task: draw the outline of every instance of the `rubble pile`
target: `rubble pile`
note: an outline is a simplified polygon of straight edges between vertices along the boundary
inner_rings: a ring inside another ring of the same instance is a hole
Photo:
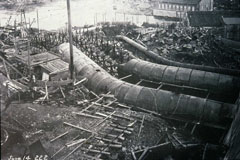
[[[229,48],[223,48],[219,38],[222,32],[220,29],[210,28],[212,29],[204,28],[182,28],[172,25],[167,28],[149,28],[144,30],[151,30],[145,33],[143,32],[138,34],[132,37],[142,44],[161,56],[165,57],[172,60],[186,63],[190,63],[202,65],[206,65],[226,68],[239,69],[240,59],[238,52],[229,50]]]
[[[102,67],[114,76],[118,77],[117,68],[119,64],[127,62],[130,58],[130,52],[124,48],[124,46],[121,41],[116,40],[115,36],[119,34],[130,34],[131,32],[136,26],[133,26],[127,23],[121,23],[119,24],[114,24],[112,25],[106,24],[101,27],[97,28],[93,31],[86,29],[85,28],[83,32],[81,29],[73,31],[73,44]],[[48,50],[55,52],[58,45],[62,43],[67,42],[68,40],[67,32],[63,31],[58,32],[45,32],[39,35],[32,36],[31,44],[35,49],[37,48],[43,51]]]
[[[178,109],[189,105],[190,112],[198,97],[192,97],[169,89],[163,90],[164,83],[157,83],[156,89],[141,84],[148,82],[143,79],[136,82],[128,82],[127,78],[134,77],[133,73],[122,78],[117,71],[120,64],[128,62],[136,51],[114,37],[120,34],[129,36],[160,55],[177,61],[233,68],[238,68],[239,61],[237,53],[227,54],[226,48],[221,48],[216,38],[218,30],[177,28],[173,26],[166,29],[157,26],[153,28],[138,28],[132,24],[104,24],[93,29],[89,28],[81,28],[73,31],[73,44],[86,55],[86,59],[78,59],[83,68],[91,66],[88,60],[93,59],[92,66],[96,63],[104,69],[91,69],[86,71],[80,70],[87,74],[76,74],[75,80],[65,79],[66,73],[60,71],[58,75],[51,77],[51,72],[48,74],[50,78],[46,81],[46,69],[53,69],[47,65],[56,60],[66,66],[69,63],[59,60],[60,54],[56,51],[59,45],[68,41],[67,31],[51,32],[42,32],[38,34],[29,34],[28,39],[21,49],[17,43],[25,40],[18,37],[15,32],[1,32],[0,47],[1,54],[0,69],[1,91],[5,92],[3,97],[9,100],[8,105],[1,116],[1,126],[5,129],[0,133],[4,136],[2,140],[4,147],[4,158],[9,156],[14,151],[18,150],[17,156],[27,154],[33,156],[42,149],[42,153],[53,159],[75,159],[80,157],[84,159],[145,159],[153,159],[157,156],[163,159],[196,159],[211,159],[217,155],[222,158],[226,150],[220,138],[224,136],[226,131],[225,127],[203,122],[204,116],[195,113],[197,118],[184,120],[186,111],[179,112]],[[174,108],[173,113],[159,112],[149,109],[158,103],[163,107]],[[115,95],[106,92],[114,83],[117,87],[117,79],[125,80]],[[30,59],[35,70],[31,69],[31,64],[24,62],[25,66],[13,60],[12,56],[21,57]],[[194,108],[200,107],[214,108],[215,104],[210,106],[203,104],[208,101],[209,92]],[[214,133],[205,137],[200,131],[207,129]],[[162,98],[157,102],[150,97],[159,92],[158,98]],[[14,143],[10,140],[20,136],[18,144],[13,147]],[[96,78],[104,72],[108,75],[101,80]],[[13,98],[9,97],[11,89],[17,91]],[[113,82],[109,82],[108,73],[112,75]],[[233,115],[234,110],[228,115],[226,106],[224,112],[229,116]],[[26,69],[26,64],[30,66],[28,72],[24,73]],[[138,97],[143,98],[137,103],[135,103]],[[74,72],[78,72],[81,67],[77,67]],[[149,80],[149,84],[153,85],[155,82]],[[100,85],[103,84],[109,87],[105,88]],[[151,107],[144,108],[148,103]],[[88,77],[93,70],[93,76]],[[42,70],[35,69],[43,66]],[[217,113],[214,118],[218,121]],[[38,55],[43,59],[37,59]],[[92,89],[89,85],[95,85]],[[121,97],[126,101],[120,101]],[[220,103],[216,102],[217,108]],[[78,75],[85,75],[85,78]],[[194,100],[190,104],[190,99]]]

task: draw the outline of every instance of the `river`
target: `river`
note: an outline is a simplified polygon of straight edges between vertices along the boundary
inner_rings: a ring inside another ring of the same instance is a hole
[[[129,14],[128,11],[133,10],[129,4],[130,3],[114,0],[71,0],[71,11],[72,27],[77,26],[92,25],[98,22],[109,21],[107,22],[120,21],[131,22],[140,25],[144,22],[156,23],[156,20],[151,16]],[[45,4],[40,6],[36,6],[32,9],[30,11],[26,11],[25,16],[26,22],[31,24],[32,27],[38,27],[37,22],[37,11],[39,18],[39,25],[40,29],[51,30],[57,30],[66,27],[67,21],[67,7],[66,0],[56,0],[58,1],[48,2]],[[21,22],[21,16],[20,12],[5,10],[0,10],[0,24],[1,26],[9,24],[13,25],[16,19],[17,23]]]

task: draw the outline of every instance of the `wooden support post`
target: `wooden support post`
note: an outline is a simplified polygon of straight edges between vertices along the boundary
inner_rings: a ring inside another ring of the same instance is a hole
[[[67,0],[67,4],[68,16],[68,29],[69,39],[70,55],[70,62],[69,66],[70,72],[70,78],[73,79],[73,73],[74,69],[73,60],[73,53],[72,38],[72,33],[71,18],[70,4],[70,0]]]
[[[16,36],[17,27],[16,24],[16,18],[14,21],[14,39]]]
[[[63,96],[64,99],[66,97],[61,86],[59,88]]]
[[[29,44],[27,44],[28,46],[28,71],[30,72],[28,72],[31,80],[31,63],[30,50],[30,41],[26,42]]]
[[[24,19],[25,27],[27,30],[27,24],[25,11],[23,8],[23,13]]]
[[[45,87],[45,91],[46,95],[45,96],[47,97],[44,97],[48,100],[49,99],[48,92],[48,88],[46,84]]]
[[[37,12],[37,21],[38,33],[40,33],[39,22],[39,18],[38,9]]]
[[[20,93],[19,91],[18,94],[18,98],[19,104],[21,99]]]
[[[29,19],[29,30],[31,27],[31,22],[29,17],[28,21]]]

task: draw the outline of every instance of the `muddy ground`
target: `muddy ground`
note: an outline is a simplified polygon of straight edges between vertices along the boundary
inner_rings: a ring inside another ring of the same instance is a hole
[[[87,137],[88,133],[81,132],[77,129],[72,128],[64,125],[63,122],[66,122],[80,126],[84,128],[90,128],[88,127],[97,122],[91,118],[87,118],[79,116],[73,114],[73,112],[81,111],[84,108],[80,106],[71,106],[52,104],[39,104],[27,103],[15,101],[9,107],[2,117],[3,117],[2,122],[6,122],[12,124],[6,126],[6,129],[11,130],[9,139],[4,146],[2,150],[2,160],[9,158],[12,154],[15,158],[28,152],[28,148],[27,146],[39,140],[41,141],[46,152],[50,157],[62,147],[77,135],[81,135],[83,137]],[[110,159],[130,159],[130,150],[138,150],[143,149],[149,146],[152,146],[164,141],[163,137],[163,132],[167,129],[166,122],[162,120],[143,113],[131,112],[127,110],[123,110],[121,111],[132,115],[133,117],[137,117],[138,122],[133,127],[134,130],[132,134],[126,137],[126,141],[123,142],[123,146],[120,151],[111,153]],[[63,158],[65,156],[70,152],[72,148],[69,148],[62,151],[55,159]],[[69,130],[69,134],[51,143],[50,140],[63,133]],[[146,116],[141,133],[139,134],[141,123],[143,116]],[[73,156],[77,156],[77,151],[71,158],[75,159],[78,158]]]

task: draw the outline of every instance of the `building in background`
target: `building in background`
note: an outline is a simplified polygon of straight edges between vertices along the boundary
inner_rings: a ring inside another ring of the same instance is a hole
[[[237,41],[240,41],[240,17],[222,17],[222,19],[224,26],[224,36],[225,38]]]
[[[189,11],[188,13],[187,11],[187,16],[188,26],[193,27],[221,27],[223,28],[225,24],[224,25],[222,17],[239,17],[240,13],[240,11],[193,11]]]
[[[238,0],[215,0],[214,5],[214,10],[239,10],[240,6],[240,1]]]
[[[187,12],[190,11],[212,11],[213,9],[213,0],[152,0],[153,10],[153,15],[156,16],[165,17],[176,18],[180,18],[180,19],[188,17],[187,16]]]

